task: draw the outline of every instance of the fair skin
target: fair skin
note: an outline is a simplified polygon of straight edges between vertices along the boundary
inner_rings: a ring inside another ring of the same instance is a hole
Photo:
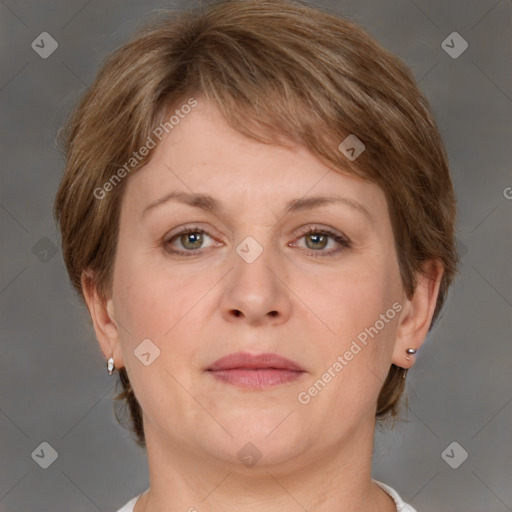
[[[393,500],[370,479],[377,396],[392,363],[407,369],[414,365],[414,356],[407,360],[406,348],[422,346],[434,311],[442,270],[439,265],[430,265],[430,279],[421,276],[414,296],[408,299],[403,291],[385,195],[378,186],[329,169],[302,147],[269,146],[246,138],[229,127],[215,108],[203,101],[154,149],[149,163],[129,177],[123,197],[111,295],[103,300],[83,276],[83,289],[104,357],[114,356],[116,369],[125,366],[143,411],[151,489],[138,500],[134,512],[179,511],[271,512],[328,511],[395,512]],[[298,379],[263,390],[247,390],[215,379],[206,368],[222,356],[240,351],[276,353],[295,361],[305,369]],[[298,400],[299,393],[309,389],[365,329],[373,325],[396,301],[402,308],[307,405]],[[172,199],[142,213],[147,206],[172,191],[212,195],[224,208],[214,213]],[[285,203],[296,199],[337,194],[361,205],[368,214],[344,202],[284,213]],[[137,346],[148,337],[160,349],[160,355],[147,367],[133,354]],[[264,251],[250,264],[237,253],[237,246],[250,235]],[[250,441],[263,456],[252,468],[243,464],[236,454]],[[309,227],[333,230],[351,241],[345,248],[330,235],[323,238],[303,232]],[[201,229],[192,235],[173,236],[181,226]],[[172,249],[192,254],[186,257],[170,253]]]

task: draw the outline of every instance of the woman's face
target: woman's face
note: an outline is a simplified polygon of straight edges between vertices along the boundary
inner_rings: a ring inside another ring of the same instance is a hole
[[[232,130],[215,109],[202,100],[154,150],[152,161],[128,178],[122,205],[112,293],[107,309],[118,323],[118,343],[114,350],[117,366],[125,366],[143,411],[147,438],[157,439],[162,447],[238,463],[248,455],[264,457],[259,464],[285,462],[300,456],[328,453],[336,446],[356,440],[358,431],[374,427],[376,399],[392,362],[396,331],[404,298],[385,195],[378,186],[330,170],[303,148],[290,149],[258,143]],[[271,369],[260,362],[260,369],[209,371],[221,357],[242,352],[252,355],[274,353],[296,363],[302,372]],[[204,200],[194,207],[190,202],[205,194],[211,197],[216,206]],[[341,201],[312,202],[312,198],[337,196]],[[164,200],[170,193],[182,196]]]

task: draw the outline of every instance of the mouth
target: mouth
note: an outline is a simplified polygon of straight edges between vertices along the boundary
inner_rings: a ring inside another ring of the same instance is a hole
[[[207,368],[207,371],[215,378],[226,383],[243,388],[256,390],[265,389],[279,385],[292,382],[296,380],[307,373],[300,365],[290,360],[276,354],[267,353],[255,355],[240,352],[235,354],[231,354],[220,359]]]

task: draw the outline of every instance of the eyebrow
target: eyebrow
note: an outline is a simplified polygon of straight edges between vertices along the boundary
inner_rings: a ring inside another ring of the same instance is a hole
[[[174,200],[190,206],[215,213],[221,213],[225,211],[222,203],[208,194],[198,194],[179,192],[171,192],[152,202],[145,207],[141,215],[141,219],[150,211],[159,206],[170,201]],[[373,218],[368,211],[363,205],[356,201],[348,198],[336,195],[328,196],[313,196],[291,200],[287,202],[283,211],[283,216],[289,213],[303,211],[331,204],[343,204],[352,208],[363,214],[373,224]]]

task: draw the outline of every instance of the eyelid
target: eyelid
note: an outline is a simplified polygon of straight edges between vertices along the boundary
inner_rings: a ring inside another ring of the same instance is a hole
[[[200,223],[193,223],[191,224],[186,224],[173,229],[166,233],[162,239],[164,242],[168,242],[174,238],[185,233],[194,232],[199,232],[207,234],[211,238],[223,238],[214,228],[206,227],[208,228],[201,227]]]
[[[342,238],[348,243],[351,241],[341,232],[333,228],[313,223],[299,228],[299,237],[309,234],[314,233],[324,233]]]

